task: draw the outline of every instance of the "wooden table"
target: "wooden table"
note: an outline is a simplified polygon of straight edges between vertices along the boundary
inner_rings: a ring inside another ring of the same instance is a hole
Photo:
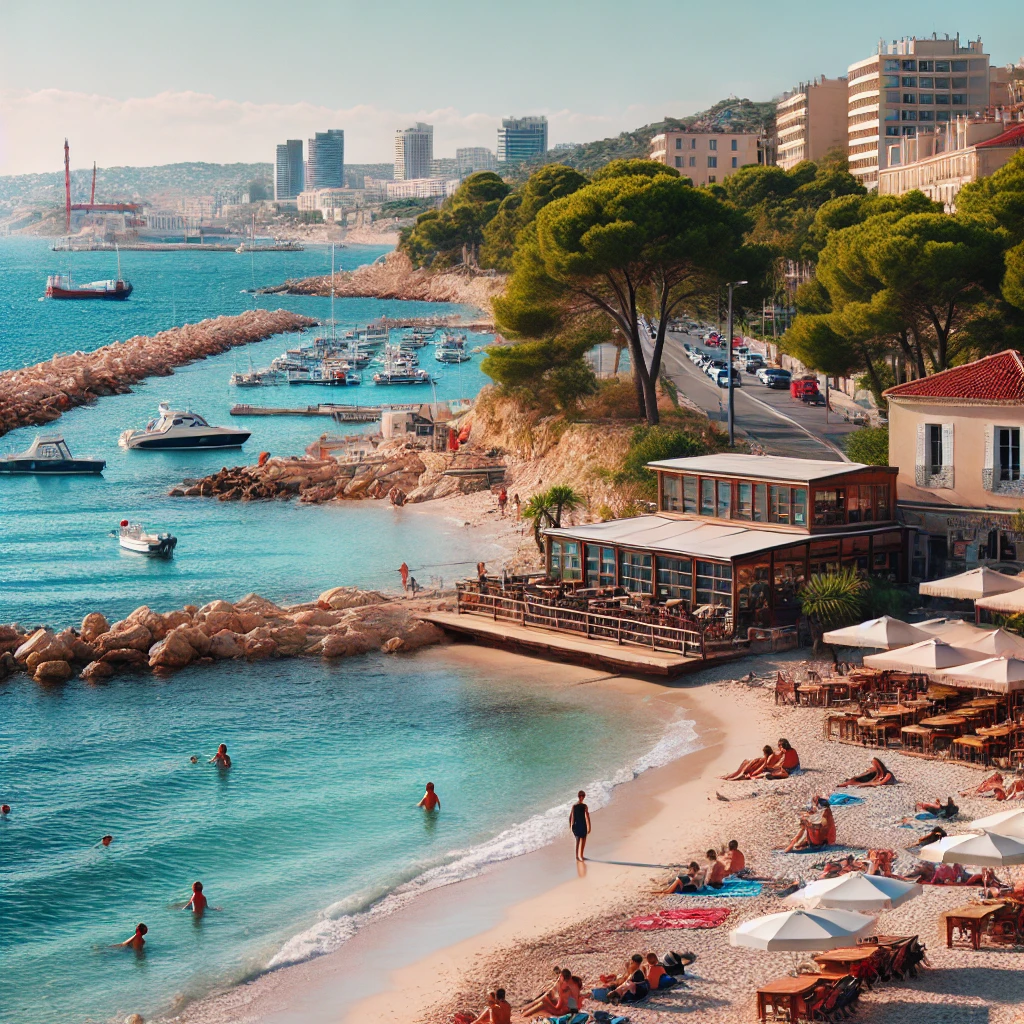
[[[766,1021],[769,1005],[775,1010],[784,1009],[789,1012],[790,1020],[795,1021],[807,1018],[809,1003],[817,986],[834,979],[824,979],[819,975],[786,976],[775,980],[759,988],[757,992],[757,1002],[758,1016],[761,1021]]]
[[[847,947],[835,949],[818,955],[813,958],[823,970],[832,974],[839,972],[859,977],[866,973],[870,973],[874,976],[869,967],[871,961],[876,960],[879,955],[877,946],[858,945],[854,947]]]
[[[945,912],[947,947],[952,947],[954,930],[958,929],[961,933],[969,936],[973,949],[979,950],[986,920],[1007,905],[1004,901],[993,901],[981,904],[968,904]]]
[[[915,741],[919,740],[920,753],[925,754],[931,753],[932,741],[935,735],[935,731],[919,724],[915,724],[901,727],[901,742],[908,751],[916,745]]]

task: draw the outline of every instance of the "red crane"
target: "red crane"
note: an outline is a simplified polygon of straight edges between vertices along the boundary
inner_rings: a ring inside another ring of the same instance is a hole
[[[66,228],[66,233],[70,235],[71,229],[71,210],[90,212],[103,212],[136,213],[143,208],[142,204],[126,202],[112,203],[95,203],[96,175],[96,164],[94,160],[91,197],[89,203],[78,203],[72,204],[69,159],[69,144],[66,137],[64,145]]]

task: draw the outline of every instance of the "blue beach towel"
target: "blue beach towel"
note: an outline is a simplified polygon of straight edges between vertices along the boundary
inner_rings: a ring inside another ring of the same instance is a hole
[[[717,889],[706,886],[702,887],[698,892],[684,895],[707,897],[736,898],[751,898],[760,895],[763,887],[762,882],[731,876],[725,879],[721,888]]]
[[[829,795],[828,799],[831,807],[861,804],[865,802],[863,798],[846,793],[838,792]]]

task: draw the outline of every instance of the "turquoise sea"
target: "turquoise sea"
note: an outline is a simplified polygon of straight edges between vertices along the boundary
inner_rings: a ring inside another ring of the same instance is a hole
[[[6,1024],[59,1024],[118,1020],[136,1010],[149,1018],[273,966],[299,961],[339,947],[369,915],[384,913],[422,889],[454,881],[565,835],[566,802],[582,784],[599,807],[615,784],[693,748],[690,724],[644,703],[586,686],[555,687],[511,671],[471,672],[438,648],[409,657],[370,656],[331,664],[291,661],[197,667],[166,678],[124,675],[105,685],[43,688],[21,676],[0,684],[0,800],[13,808],[0,823],[0,1019]],[[188,404],[219,424],[238,397],[226,382],[232,369],[249,366],[247,349],[197,363],[64,416],[57,424],[77,452],[108,459],[103,479],[0,479],[0,622],[75,624],[91,609],[116,618],[144,602],[159,610],[255,591],[279,601],[307,599],[332,585],[395,586],[397,566],[405,559],[422,582],[455,579],[470,561],[495,555],[457,523],[372,502],[307,507],[296,502],[232,503],[165,497],[182,478],[253,460],[258,452],[298,453],[325,428],[323,420],[277,418],[245,420],[254,435],[241,453],[126,453],[116,445],[121,429],[145,424],[161,399]],[[0,239],[0,369],[252,306],[242,289],[324,271],[331,257],[324,247],[250,258],[230,253],[123,254],[122,268],[137,290],[126,304],[38,303],[46,275],[67,260],[38,239]],[[175,532],[180,542],[173,562],[156,562],[124,555],[106,532],[123,516]],[[457,307],[344,299],[335,310],[341,327],[388,315],[430,315]],[[476,358],[438,383],[439,398],[475,394],[483,381]],[[201,922],[172,907],[201,878],[215,910]],[[270,296],[255,301],[327,317],[329,299]],[[75,256],[74,274],[82,280],[113,275],[107,253]],[[107,947],[128,937],[139,920],[151,928],[144,958]],[[414,808],[427,778],[437,782],[444,808],[435,820]],[[295,342],[290,335],[250,346],[257,366]],[[339,264],[354,267],[379,255],[380,248],[339,249]],[[236,763],[226,775],[203,762],[225,741]],[[255,393],[266,404],[296,404],[285,387]],[[0,449],[25,447],[36,431],[28,429],[0,438]],[[380,400],[380,387],[360,387],[360,401]],[[116,836],[109,849],[96,845],[105,832]]]

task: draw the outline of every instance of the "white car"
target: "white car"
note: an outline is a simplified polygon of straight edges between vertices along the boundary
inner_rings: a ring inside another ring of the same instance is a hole
[[[719,371],[726,368],[726,364],[724,360],[717,358],[709,360],[705,371],[710,378],[715,379],[717,376]]]

